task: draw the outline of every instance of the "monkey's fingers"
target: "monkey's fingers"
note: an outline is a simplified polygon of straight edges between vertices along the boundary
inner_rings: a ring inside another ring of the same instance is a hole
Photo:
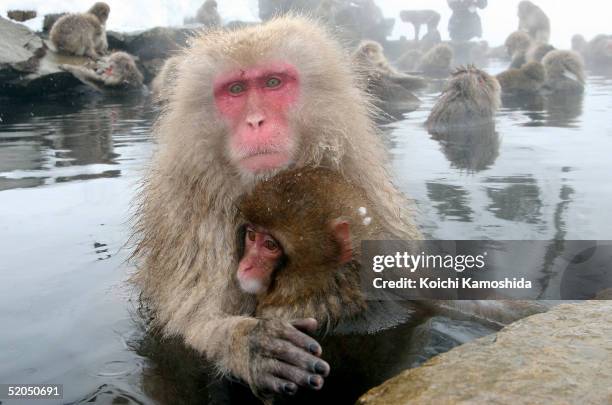
[[[318,322],[313,318],[303,318],[305,319],[300,319],[292,321],[291,324],[297,329],[310,335],[313,335],[317,331],[318,327]]]
[[[262,372],[256,383],[256,387],[252,387],[255,394],[259,397],[263,399],[270,397],[271,395],[287,395],[291,396],[297,394],[298,387],[295,383],[276,376],[273,374],[271,368]]]
[[[276,376],[294,383],[300,386],[315,390],[319,390],[323,387],[324,379],[320,375],[310,374],[299,368],[283,362],[275,361],[273,365],[274,373]]]
[[[320,357],[322,353],[322,349],[319,343],[313,338],[295,327],[290,327],[282,330],[281,337],[292,343],[296,346],[305,350],[310,353],[314,354],[316,356]]]
[[[329,375],[330,367],[327,362],[307,352],[301,348],[296,346],[291,342],[278,339],[277,338],[267,351],[266,355],[270,357],[281,361],[293,367],[297,367],[302,372],[308,374],[313,374],[312,377],[315,377],[314,373],[325,377]],[[298,381],[292,379],[292,381],[299,383]]]

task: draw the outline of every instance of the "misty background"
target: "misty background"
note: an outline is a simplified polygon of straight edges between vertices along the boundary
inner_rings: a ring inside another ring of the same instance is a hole
[[[535,0],[536,4],[541,7],[551,20],[551,41],[554,46],[561,48],[569,48],[571,36],[580,32],[588,39],[600,33],[612,34],[609,20],[612,16],[612,2],[597,0],[583,0],[579,2],[552,0]],[[106,29],[125,32],[150,28],[156,26],[174,26],[181,25],[185,17],[194,15],[204,0],[105,0],[111,7],[111,13]],[[489,6],[484,10],[479,10],[483,24],[483,38],[491,45],[501,45],[510,32],[516,30],[518,23],[516,11],[519,0],[489,0]],[[434,9],[443,16],[439,28],[444,40],[449,39],[447,28],[451,13],[446,0],[380,0],[375,2],[382,8],[385,17],[396,19],[392,40],[404,35],[410,39],[414,36],[412,26],[399,20],[399,11],[406,9]],[[6,11],[13,9],[35,9],[39,17],[24,24],[35,30],[40,30],[44,14],[60,12],[78,12],[87,10],[95,1],[91,0],[0,0],[0,14],[6,17]],[[257,0],[218,0],[219,11],[225,23],[234,20],[251,21],[259,21]]]

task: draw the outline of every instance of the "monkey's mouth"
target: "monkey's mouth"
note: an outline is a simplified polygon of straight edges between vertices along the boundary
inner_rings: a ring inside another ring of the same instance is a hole
[[[240,161],[241,166],[245,169],[251,172],[256,173],[279,169],[279,168],[286,167],[290,163],[291,157],[287,152],[266,151],[264,152],[256,152],[242,158]]]

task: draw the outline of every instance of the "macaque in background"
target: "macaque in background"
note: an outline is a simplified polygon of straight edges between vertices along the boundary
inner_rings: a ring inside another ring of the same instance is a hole
[[[374,41],[363,41],[353,54],[352,58],[356,71],[362,76],[366,91],[373,96],[373,103],[390,117],[395,115],[402,116],[403,112],[415,110],[420,104],[420,100],[412,92],[426,86],[424,78],[401,73],[392,67],[384,55],[382,46]],[[383,113],[379,118],[384,118]]]
[[[259,379],[272,355],[249,343],[284,339],[285,345],[271,357],[294,359],[295,369],[312,377],[312,367],[319,359],[322,347],[307,334],[318,328],[314,319],[287,321],[254,318],[255,299],[246,297],[233,280],[238,263],[232,253],[236,248],[236,230],[239,226],[238,199],[263,180],[285,169],[322,165],[344,174],[345,178],[364,192],[378,216],[378,223],[388,239],[420,239],[406,200],[393,184],[386,166],[389,159],[370,114],[371,108],[345,51],[320,25],[306,18],[286,17],[234,31],[213,30],[193,40],[182,56],[171,97],[155,126],[155,134],[160,144],[143,187],[136,210],[134,258],[137,270],[133,278],[154,315],[153,325],[169,336],[178,336],[213,363],[221,375],[231,375],[245,382],[258,391],[291,392],[298,386],[314,389],[320,388],[326,369],[319,369],[316,378],[305,380],[293,372],[283,378],[291,384]]]
[[[550,38],[550,21],[546,14],[536,5],[530,1],[520,1],[518,6],[519,30],[527,32],[532,39],[544,43],[548,43]]]
[[[572,38],[572,50],[576,52],[582,56],[590,68],[606,71],[612,71],[612,35],[598,35],[589,42],[581,35],[574,35]]]
[[[497,75],[496,77],[501,87],[502,93],[505,95],[521,95],[537,93],[541,90],[546,80],[546,76],[544,66],[539,62],[532,61],[518,69],[512,68]]]
[[[453,49],[447,44],[439,44],[434,47],[424,54],[417,65],[417,70],[422,72],[426,75],[436,77],[447,77],[451,71],[451,65],[453,58]]]
[[[564,92],[580,94],[584,92],[585,84],[586,80],[584,70],[584,64],[581,58],[575,51],[556,50],[548,53],[544,58],[542,62],[546,73],[546,77],[545,88],[553,92]]]
[[[431,113],[426,122],[429,133],[440,133],[457,128],[463,128],[473,126],[488,125],[494,122],[494,116],[501,104],[501,88],[496,78],[473,66],[458,68],[452,75],[450,80],[442,94],[432,109]]]
[[[421,58],[423,54],[422,50],[416,49],[409,49],[398,58],[395,62],[396,66],[403,71],[415,71]]]
[[[105,2],[96,2],[86,13],[74,14],[68,14],[61,17],[54,23],[51,29],[49,37],[51,41],[59,52],[79,56],[87,56],[93,59],[97,59],[107,53],[108,47],[105,25],[110,12],[110,8]]]
[[[198,9],[195,20],[200,23],[208,27],[218,27],[222,25],[221,18],[217,9],[218,5],[216,0],[206,0],[200,8]]]
[[[60,68],[71,73],[81,81],[97,90],[111,89],[137,89],[143,86],[143,76],[136,65],[132,56],[124,52],[114,52],[104,60],[97,61],[95,70],[84,66],[66,65],[68,64],[60,65]]]
[[[168,101],[173,90],[173,85],[176,80],[179,65],[181,61],[181,55],[177,55],[172,57],[171,57],[165,61],[161,69],[151,83],[151,90],[155,101],[159,103],[163,103]]]
[[[400,12],[400,19],[405,22],[412,24],[414,28],[415,36],[414,40],[419,42],[420,36],[420,28],[422,24],[427,24],[429,33],[432,28],[437,31],[437,26],[440,20],[440,14],[433,10],[404,10]]]
[[[526,62],[542,62],[543,58],[550,52],[556,49],[553,45],[535,42],[531,45],[527,51],[525,56],[526,58]]]
[[[381,44],[374,41],[369,40],[362,41],[353,54],[353,61],[359,71],[362,71],[371,80],[376,80],[375,76],[380,75],[389,80],[401,86],[407,90],[417,90],[426,86],[426,82],[423,78],[402,73],[399,72],[390,65],[384,54],[383,48]]]
[[[506,40],[505,44],[507,52],[511,59],[511,63],[510,68],[519,68],[527,62],[527,52],[532,44],[532,40],[527,33],[520,31],[516,31],[509,35]]]
[[[441,35],[438,28],[441,16],[438,14],[427,22],[427,32],[420,41],[420,48],[425,51],[427,51],[442,42]]]

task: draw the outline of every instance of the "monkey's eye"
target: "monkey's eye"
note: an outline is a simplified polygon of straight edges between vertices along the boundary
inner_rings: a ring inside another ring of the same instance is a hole
[[[230,93],[234,95],[237,95],[245,91],[245,87],[244,84],[240,83],[235,83],[231,85],[230,85],[228,90],[229,90]]]
[[[253,242],[255,241],[256,237],[256,232],[252,229],[248,228],[246,231],[246,235],[248,239],[249,240]]]
[[[268,239],[264,241],[264,247],[269,250],[271,251],[275,251],[279,248],[277,243],[273,240],[272,239]]]
[[[282,82],[281,81],[280,79],[275,77],[270,77],[272,78],[267,79],[266,83],[266,87],[271,88],[276,88],[280,86]]]

